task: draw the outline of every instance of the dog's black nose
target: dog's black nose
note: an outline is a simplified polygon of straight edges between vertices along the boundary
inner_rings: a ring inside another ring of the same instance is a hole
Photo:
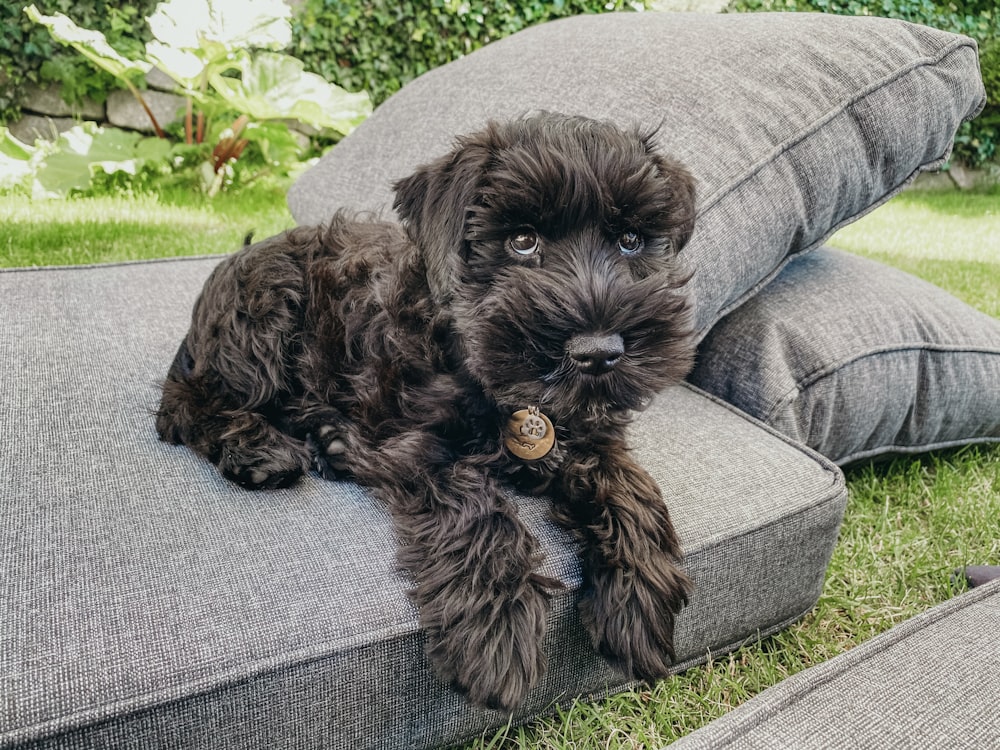
[[[606,373],[616,366],[624,354],[624,343],[622,338],[619,334],[599,335],[576,335],[569,340],[566,345],[566,352],[580,371],[588,374],[595,375]]]

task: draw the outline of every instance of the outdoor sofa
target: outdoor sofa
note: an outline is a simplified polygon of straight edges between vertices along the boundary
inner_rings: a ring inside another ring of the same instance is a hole
[[[910,275],[822,246],[832,232],[890,198],[922,171],[945,164],[956,129],[984,106],[974,41],[895,20],[806,15],[620,14],[579,17],[531,28],[421,77],[395,95],[294,185],[288,201],[298,223],[322,223],[340,206],[391,215],[391,183],[488,120],[547,109],[655,127],[661,147],[688,165],[698,180],[698,226],[686,249],[701,347],[691,382],[665,391],[634,423],[634,454],[660,484],[680,535],[696,590],[677,622],[678,671],[777,631],[809,612],[819,596],[847,497],[839,465],[888,453],[920,451],[1000,438],[1000,323]],[[309,476],[288,490],[249,492],[230,483],[191,451],[157,441],[151,411],[202,284],[218,257],[0,272],[0,358],[4,365],[0,432],[0,748],[423,748],[458,743],[574,700],[623,690],[629,682],[593,651],[576,615],[581,573],[570,538],[549,520],[544,498],[516,497],[520,512],[545,549],[544,573],[567,584],[554,598],[546,635],[548,673],[514,717],[472,706],[429,672],[387,513],[363,488]],[[835,664],[816,678],[793,678],[688,741],[709,748],[785,721],[810,745],[808,704],[799,699],[820,683],[868,668],[861,654],[844,670]],[[933,622],[974,610],[973,630],[998,619],[996,586],[975,591]],[[917,637],[915,670],[942,653],[952,660],[974,658],[982,649],[935,651]],[[915,705],[900,687],[890,718],[904,728]],[[914,628],[862,648],[906,650]],[[986,684],[997,698],[996,668]]]

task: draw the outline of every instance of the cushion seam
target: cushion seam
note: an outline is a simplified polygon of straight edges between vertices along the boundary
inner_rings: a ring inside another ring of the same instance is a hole
[[[286,670],[295,669],[305,664],[335,658],[340,652],[316,649],[316,653],[296,662],[287,660],[267,659],[257,661],[251,669],[232,670],[223,677],[179,682],[170,687],[146,692],[116,701],[96,704],[92,707],[100,712],[95,716],[86,718],[87,709],[67,713],[29,725],[20,726],[7,733],[0,733],[0,744],[12,741],[16,744],[41,741],[60,736],[68,732],[82,731],[121,719],[128,719],[157,708],[185,702]],[[714,653],[726,653],[780,631],[808,614],[815,607],[814,603],[796,615],[755,630],[754,634],[715,648]],[[377,630],[390,637],[378,643],[398,642],[414,629],[407,626]],[[706,655],[699,655],[672,666],[670,674],[677,674],[708,660]],[[555,597],[575,596],[577,592],[566,589]],[[625,688],[639,682],[624,680],[616,690]],[[354,647],[365,647],[367,643],[354,643]],[[303,649],[295,653],[304,653],[314,649]],[[782,518],[793,518],[797,513]],[[343,639],[347,643],[356,639]]]
[[[825,472],[831,475],[835,487],[846,486],[842,472],[827,458],[805,445],[794,440],[765,422],[749,414],[730,403],[684,380],[679,386],[686,388],[694,393],[711,401],[756,427],[761,428],[787,446],[809,458]]]
[[[775,147],[764,157],[727,185],[708,197],[698,211],[699,216],[714,208],[722,199],[742,186],[771,163],[827,126],[835,119],[857,104],[886,86],[921,68],[933,67],[940,64],[947,56],[966,48],[975,49],[974,44],[970,39],[961,36],[940,49],[937,56],[924,56],[889,73],[818,118],[804,129],[791,136],[782,143]],[[970,119],[975,115],[966,115],[963,121]]]
[[[326,642],[322,645],[279,654],[221,673],[194,680],[183,680],[165,687],[53,717],[37,723],[19,727],[7,738],[16,738],[17,742],[34,741],[98,725],[122,716],[131,716],[166,705],[204,695],[285,669],[294,669],[302,664],[335,657],[338,652],[330,650],[332,646],[351,648],[368,643],[357,636]],[[832,462],[723,401],[684,382],[683,386],[779,439],[784,444],[814,461],[831,479],[829,491],[809,505],[758,526],[756,531],[836,503],[845,494],[843,474]],[[380,643],[396,641],[420,629],[413,623],[405,623],[399,626],[364,632],[364,638],[380,633]],[[734,532],[713,537],[697,547],[686,550],[686,554],[695,554],[728,539],[735,539],[745,536],[745,532]],[[577,589],[566,589],[556,597],[577,595]],[[94,711],[98,716],[87,718],[88,711]],[[749,637],[738,642],[742,644],[753,639]],[[801,615],[787,621],[800,619]],[[0,735],[0,741],[7,739]]]
[[[62,271],[89,270],[170,263],[197,262],[223,258],[233,253],[211,253],[213,254],[186,255],[130,260],[114,261],[102,263],[25,266],[0,267],[0,274],[11,274]]]
[[[983,435],[972,438],[960,438],[949,440],[923,443],[918,445],[887,445],[855,452],[836,459],[836,463],[841,466],[886,454],[903,454],[908,455],[962,447],[970,445],[978,445],[1000,443],[1000,436]]]
[[[779,410],[784,408],[798,397],[802,392],[850,365],[864,359],[884,354],[914,352],[928,352],[936,354],[981,354],[989,356],[1000,356],[1000,349],[989,347],[979,347],[951,345],[940,345],[914,342],[872,348],[854,356],[842,359],[797,378],[794,386],[774,402],[773,406],[768,410],[763,420],[767,424],[771,424]]]
[[[256,660],[252,664],[195,680],[182,680],[168,686],[122,698],[116,701],[100,702],[88,707],[18,727],[6,734],[0,734],[0,744],[10,741],[17,743],[34,742],[99,725],[120,718],[134,716],[159,707],[189,700],[285,670],[298,668],[304,664],[334,658],[342,652],[331,650],[331,646],[346,647],[346,651],[370,645],[368,641],[354,637],[326,642],[319,646],[283,653],[277,656]],[[410,622],[400,626],[365,632],[366,637],[375,633],[381,636],[377,643],[392,643],[421,630]],[[780,520],[792,519],[838,500],[843,494],[835,481],[832,492],[813,504],[790,514],[783,515]],[[776,632],[810,612],[813,604],[800,614],[757,632]],[[755,640],[753,635],[715,649],[723,653]],[[698,656],[676,665],[675,673],[702,662],[705,658]],[[739,538],[745,534],[732,533],[712,538],[712,543],[718,545],[722,540]],[[566,588],[554,597],[576,596],[579,590]],[[691,554],[701,552],[707,545],[684,551]],[[755,531],[775,523],[771,522],[757,527]],[[88,711],[97,714],[88,718]]]

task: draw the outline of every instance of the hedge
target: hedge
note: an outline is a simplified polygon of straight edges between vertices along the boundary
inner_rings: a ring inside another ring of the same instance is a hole
[[[509,35],[530,25],[565,16],[645,7],[643,3],[620,0],[451,0],[306,0],[297,11],[293,26],[295,40],[293,54],[306,62],[311,69],[349,90],[366,89],[376,104],[422,73],[465,55],[489,42]]]

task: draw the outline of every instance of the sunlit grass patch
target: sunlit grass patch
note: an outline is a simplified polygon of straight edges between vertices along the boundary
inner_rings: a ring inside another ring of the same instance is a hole
[[[11,195],[0,198],[0,267],[84,264],[163,257],[224,253],[238,249],[249,232],[261,239],[295,225],[285,202],[285,185],[273,185],[234,195],[220,195],[210,201],[199,193],[148,194],[35,201]]]

